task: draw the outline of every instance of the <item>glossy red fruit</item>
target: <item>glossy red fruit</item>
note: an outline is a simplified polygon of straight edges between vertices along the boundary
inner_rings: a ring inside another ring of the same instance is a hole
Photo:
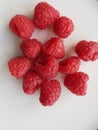
[[[40,29],[44,29],[48,27],[49,25],[53,24],[56,19],[58,19],[59,15],[59,12],[49,4],[45,2],[41,2],[37,4],[34,10],[34,16],[33,20],[34,26]]]
[[[48,56],[50,57],[45,57],[45,59],[44,60],[40,60],[42,63],[35,62],[34,65],[34,71],[40,76],[45,79],[50,79],[54,78],[57,74],[58,73],[59,65],[57,61],[54,57],[52,57]]]
[[[89,77],[86,73],[82,72],[77,72],[66,76],[64,80],[64,83],[65,87],[66,87],[73,93],[79,96],[83,96],[86,95],[87,87],[87,82],[89,79]]]
[[[40,85],[42,81],[40,77],[35,73],[31,70],[24,76],[23,81],[23,86],[22,87],[25,93],[30,95],[34,93],[40,86],[38,85]]]
[[[9,70],[11,74],[12,75],[16,77],[17,78],[21,78],[27,73],[31,66],[31,61],[28,59],[24,57],[20,56],[18,57],[12,58],[8,63]]]
[[[64,43],[63,39],[58,37],[59,38],[52,37],[54,38],[52,38],[45,43],[42,49],[43,54],[47,56],[52,56],[58,59],[61,58],[63,58],[65,55]]]
[[[30,38],[34,30],[34,26],[33,23],[27,16],[18,14],[14,16],[11,20],[9,24],[9,26],[12,32],[16,34],[18,36],[23,39],[27,39]]]
[[[23,40],[21,43],[20,48],[25,56],[31,59],[33,59],[39,54],[41,50],[41,45],[42,47],[41,43],[42,42],[40,42],[36,39],[26,39],[28,40]]]
[[[97,59],[98,59],[98,42],[90,41],[83,40],[78,43],[77,44],[75,48],[75,50],[80,59],[84,60],[85,61],[93,61]]]
[[[44,106],[50,106],[54,104],[59,98],[61,93],[61,88],[60,83],[56,80],[46,80],[42,82],[41,86],[40,99],[39,97],[40,103]]]
[[[66,38],[74,31],[74,25],[71,19],[65,16],[62,16],[56,20],[54,24],[54,31],[59,37]]]

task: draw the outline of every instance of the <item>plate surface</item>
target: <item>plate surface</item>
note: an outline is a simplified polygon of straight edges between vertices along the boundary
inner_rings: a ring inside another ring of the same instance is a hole
[[[98,126],[98,59],[94,62],[81,62],[80,70],[88,73],[90,77],[88,84],[88,91],[86,96],[82,97],[78,97],[69,92],[63,85],[63,80],[59,75],[58,79],[61,81],[62,89],[62,94],[58,102],[54,106],[50,107],[44,107],[38,102],[39,98],[39,92],[36,92],[33,96],[29,96],[23,93],[21,85],[23,80],[17,80],[9,74],[8,70],[7,65],[8,60],[13,57],[21,54],[19,49],[19,45],[21,40],[11,33],[8,27],[9,20],[16,14],[25,14],[32,17],[34,6],[41,0],[9,0],[11,1],[4,0],[0,0],[0,130],[33,130],[31,129],[38,130],[96,130]],[[83,39],[90,40],[98,41],[98,2],[95,0],[44,0],[51,4],[61,12],[61,15],[65,15],[71,18],[75,25],[75,30],[69,38],[65,39],[65,47],[66,51],[71,51],[73,46],[79,41]],[[47,29],[42,31],[36,30],[32,37],[37,38],[44,43],[47,40],[55,34],[52,31]]]

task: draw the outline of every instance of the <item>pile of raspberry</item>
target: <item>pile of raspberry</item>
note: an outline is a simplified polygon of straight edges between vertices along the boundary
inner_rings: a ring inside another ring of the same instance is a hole
[[[31,19],[24,15],[18,14],[13,17],[10,22],[9,25],[10,30],[15,34],[22,39],[21,43],[20,44],[20,50],[22,51],[23,55],[21,56],[17,56],[9,60],[8,64],[9,70],[11,74],[12,75],[18,79],[22,78],[23,80],[22,86],[23,90],[26,94],[32,95],[33,94],[39,89],[40,89],[40,95],[39,99],[40,103],[44,106],[50,106],[54,104],[59,98],[61,94],[61,90],[62,90],[60,83],[56,78],[57,74],[61,73],[62,74],[64,75],[64,86],[70,91],[74,94],[81,96],[82,96],[86,95],[87,87],[87,82],[89,79],[89,75],[83,72],[77,70],[79,70],[81,60],[86,61],[93,61],[97,59],[98,59],[98,43],[93,41],[89,41],[83,40],[77,43],[74,49],[76,53],[76,55],[69,57],[66,58],[66,53],[67,53],[64,46],[64,42],[63,38],[67,38],[74,30],[74,25],[71,19],[65,16],[60,16],[60,14],[58,10],[57,10],[49,4],[45,2],[41,2],[36,5],[36,6],[34,10],[34,14],[32,19]],[[57,36],[50,39],[43,44],[39,41],[36,39],[31,39],[31,37],[35,29],[37,28],[41,30],[49,27],[53,27],[53,30]]]

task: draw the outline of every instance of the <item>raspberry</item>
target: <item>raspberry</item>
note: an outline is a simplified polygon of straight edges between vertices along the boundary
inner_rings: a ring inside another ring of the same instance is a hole
[[[55,21],[54,26],[54,32],[59,36],[63,38],[65,38],[69,36],[72,32],[74,29],[74,25],[71,19],[68,18],[64,16],[63,16],[59,18]]]
[[[33,59],[34,58],[38,55],[41,50],[41,44],[38,40],[34,39],[30,40],[32,39],[27,39],[29,40],[24,40],[21,42],[21,46],[20,47],[26,57]]]
[[[23,80],[23,89],[25,93],[30,95],[34,93],[39,87],[39,85],[40,85],[42,81],[40,77],[35,74],[31,69],[24,77]]]
[[[27,72],[30,68],[31,67],[31,63],[29,59],[25,58],[26,57],[18,56],[20,57],[16,57],[10,60],[8,63],[9,70],[11,74],[17,78],[22,78]]]
[[[76,56],[73,56],[69,57],[69,58],[62,61],[60,61],[59,66],[59,72],[66,74],[71,74],[76,72],[77,71],[78,71],[80,64],[80,59]]]
[[[46,80],[42,82],[41,89],[40,98],[39,99],[42,105],[45,106],[50,106],[54,104],[59,98],[61,93],[61,88],[60,83],[56,80]]]
[[[58,59],[61,58],[63,58],[65,54],[64,45],[63,39],[59,38],[51,38],[51,39],[47,41],[44,45],[42,49],[43,54],[48,56],[52,56]]]
[[[23,39],[27,39],[30,38],[34,30],[34,26],[33,23],[27,16],[23,15],[18,15],[18,14],[14,16],[11,20],[9,24],[9,26],[12,32],[13,32],[21,38]]]
[[[93,61],[97,59],[98,59],[98,43],[93,41],[89,41],[83,40],[81,41],[76,45],[75,50],[77,54],[79,57],[80,58],[85,61]]]
[[[86,95],[87,85],[87,81],[89,80],[89,76],[85,73],[81,72],[77,72],[66,76],[64,81],[64,85],[73,93],[77,95],[82,96]]]
[[[35,26],[36,27],[40,29],[44,29],[53,23],[59,16],[59,12],[50,5],[48,3],[44,2],[41,2],[37,4],[34,11],[34,15],[33,22]]]
[[[56,76],[58,72],[59,66],[57,60],[53,57],[47,57],[42,61],[43,60],[39,60],[44,64],[41,64],[37,62],[34,63],[34,71],[40,76],[45,79],[50,79]]]

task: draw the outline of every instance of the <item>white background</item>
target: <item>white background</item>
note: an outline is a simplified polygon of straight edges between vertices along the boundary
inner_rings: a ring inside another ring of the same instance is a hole
[[[50,107],[44,107],[38,102],[39,96],[39,92],[36,92],[33,96],[29,96],[23,93],[22,88],[22,80],[17,80],[9,74],[7,64],[8,60],[13,57],[21,54],[19,47],[20,39],[18,38],[9,31],[8,24],[11,17],[18,13],[19,14],[25,14],[32,17],[34,7],[40,0],[0,0],[0,130],[96,130],[98,127],[98,60],[94,62],[86,62],[88,63],[82,62],[81,65],[80,70],[88,73],[90,77],[88,84],[88,90],[87,95],[83,97],[79,97],[74,95],[67,90],[63,85],[63,78],[59,76],[59,81],[61,81],[62,87],[62,94],[59,100],[54,106]],[[65,39],[65,49],[68,51],[72,50],[72,46],[74,46],[78,41],[83,39],[90,40],[98,41],[98,2],[95,0],[45,0],[61,11],[61,15],[65,15],[71,18],[75,25],[75,30],[69,38]],[[36,30],[33,36],[44,42],[55,34],[49,30],[42,31]]]

